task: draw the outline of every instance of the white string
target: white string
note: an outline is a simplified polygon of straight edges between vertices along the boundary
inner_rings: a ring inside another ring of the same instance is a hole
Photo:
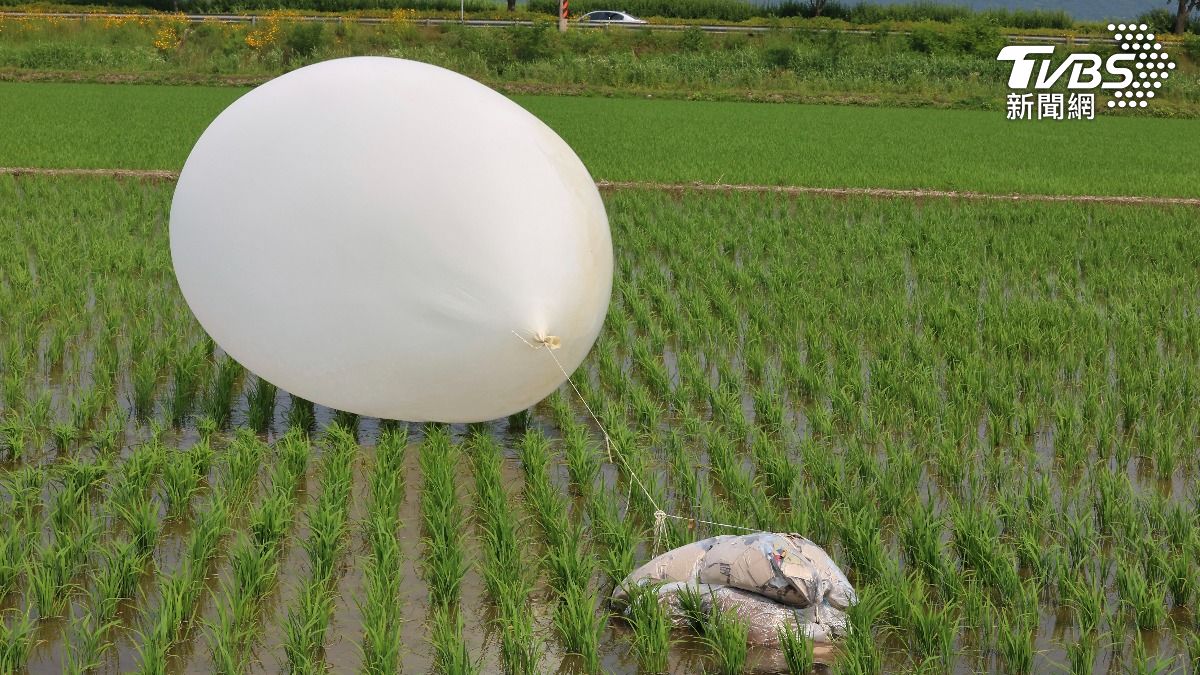
[[[703,524],[750,532],[758,531],[751,528],[686,517],[667,513],[659,506],[636,473],[631,468],[619,452],[617,456],[627,473],[636,483],[655,510],[653,516],[654,520],[653,531],[656,543],[665,535],[666,519],[669,518],[689,522],[693,528],[697,524]],[[547,339],[535,337],[537,344],[532,343],[514,330],[511,332],[533,349],[543,348],[550,356],[576,395],[603,436],[609,463],[614,463],[610,436],[605,428],[554,353]],[[627,498],[627,505],[631,502],[631,498]]]

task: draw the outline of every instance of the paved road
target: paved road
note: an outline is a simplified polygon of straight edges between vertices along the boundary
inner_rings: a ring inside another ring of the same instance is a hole
[[[639,25],[591,25],[572,22],[572,27],[592,29],[627,29],[646,28],[651,30],[680,31],[694,26],[711,33],[756,33],[767,32],[773,29],[764,26],[663,24],[659,23]],[[36,18],[57,18],[81,20],[113,18],[132,18],[145,15],[126,13],[13,12],[4,11],[0,16]],[[411,23],[422,25],[461,24],[468,26],[485,28],[532,24],[530,20],[452,19],[428,18],[416,18]],[[192,22],[215,21],[227,23],[256,23],[267,18],[266,14],[187,14],[186,19]],[[385,17],[350,17],[302,15],[290,20],[321,22],[338,22],[348,19],[361,24],[375,24],[388,23],[392,19]],[[1067,44],[1072,41],[1068,37],[1012,34],[1005,36],[1008,41],[1016,43]],[[1114,42],[1111,38],[1075,37],[1072,43],[1083,45]],[[812,32],[828,32],[829,29],[794,27],[784,27],[783,30],[794,30]],[[874,31],[862,29],[847,29],[840,32],[850,34],[869,35]],[[891,35],[907,35],[909,31],[887,31]]]

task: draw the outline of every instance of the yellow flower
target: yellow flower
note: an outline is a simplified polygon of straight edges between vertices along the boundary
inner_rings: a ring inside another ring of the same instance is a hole
[[[171,25],[163,25],[158,30],[153,43],[155,47],[161,54],[176,49],[181,42],[181,38],[175,26]]]

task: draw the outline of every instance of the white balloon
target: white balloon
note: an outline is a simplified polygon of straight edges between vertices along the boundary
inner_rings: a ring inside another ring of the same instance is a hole
[[[528,408],[563,384],[563,372],[536,338],[559,338],[554,355],[569,373],[582,362],[601,329],[612,289],[612,245],[604,207],[591,176],[569,146],[535,116],[480,83],[439,67],[395,58],[355,57],[323,62],[290,72],[247,93],[218,116],[201,137],[183,166],[169,216],[171,252],[180,289],[199,322],[226,352],[256,374],[290,392],[326,406],[370,416],[415,421],[470,422],[496,419]]]

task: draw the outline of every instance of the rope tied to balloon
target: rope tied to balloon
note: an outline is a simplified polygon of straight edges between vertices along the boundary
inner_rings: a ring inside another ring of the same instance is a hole
[[[649,502],[654,507],[652,531],[656,546],[665,537],[667,518],[688,522],[690,530],[694,530],[697,524],[702,524],[750,532],[759,531],[751,528],[667,513],[657,502],[646,487],[637,473],[633,471],[619,451],[615,456],[619,459],[626,472],[638,487]],[[535,334],[531,342],[514,330],[512,333],[533,349],[543,349],[551,358],[603,436],[607,456],[610,464],[614,464],[611,438],[604,425],[592,409],[554,352],[562,346],[559,336]]]

